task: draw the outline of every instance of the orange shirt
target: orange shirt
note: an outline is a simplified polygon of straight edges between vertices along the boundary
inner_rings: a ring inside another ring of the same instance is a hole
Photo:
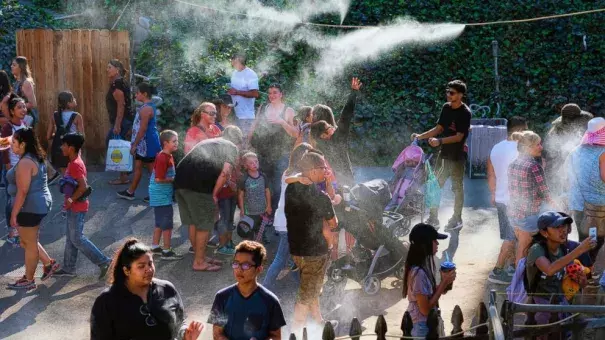
[[[222,133],[218,126],[211,124],[209,129],[205,131],[199,126],[194,126],[189,128],[186,133],[184,144],[184,149],[185,155],[196,145],[200,142],[206,139],[220,137]]]

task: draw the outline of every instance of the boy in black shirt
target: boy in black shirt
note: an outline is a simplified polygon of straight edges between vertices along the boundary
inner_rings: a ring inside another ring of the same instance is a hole
[[[437,125],[432,129],[421,134],[412,133],[411,139],[428,139],[429,145],[441,148],[436,164],[439,184],[442,188],[448,178],[451,177],[452,183],[452,190],[455,195],[454,213],[445,228],[446,232],[462,228],[462,208],[464,203],[463,182],[464,169],[466,158],[464,147],[469,132],[471,117],[471,112],[467,105],[461,102],[467,88],[466,84],[458,79],[447,83],[446,93],[448,102],[443,105]],[[435,226],[439,225],[438,214],[438,209],[431,208],[428,224]],[[442,138],[436,138],[439,134]]]
[[[300,182],[289,184],[286,189],[284,206],[290,251],[294,261],[300,269],[300,284],[294,311],[294,321],[293,330],[298,331],[304,326],[309,315],[318,324],[324,323],[319,306],[319,297],[328,260],[328,245],[322,231],[325,220],[331,228],[336,228],[337,222],[330,198],[319,190],[316,184],[325,181],[327,167],[323,156],[314,152],[308,152],[301,160],[300,165],[303,171],[301,176],[307,178],[312,182],[309,186]]]

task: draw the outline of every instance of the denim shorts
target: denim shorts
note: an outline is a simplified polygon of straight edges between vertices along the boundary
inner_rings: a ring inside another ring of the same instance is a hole
[[[511,225],[509,218],[507,214],[507,206],[502,203],[496,203],[500,233],[501,240],[508,241],[513,241],[516,239],[513,228]]]
[[[161,229],[162,231],[169,230],[173,229],[173,224],[174,226],[173,220],[174,214],[173,205],[167,205],[165,206],[158,206],[154,207],[155,227]]]
[[[513,217],[509,217],[510,222],[513,227],[529,233],[533,235],[537,233],[538,231],[537,223],[539,216],[540,215],[532,215],[521,219],[515,218]]]

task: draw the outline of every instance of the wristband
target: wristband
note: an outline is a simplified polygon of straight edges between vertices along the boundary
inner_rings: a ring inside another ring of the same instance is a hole
[[[71,197],[66,200],[71,204],[73,204],[73,200]]]

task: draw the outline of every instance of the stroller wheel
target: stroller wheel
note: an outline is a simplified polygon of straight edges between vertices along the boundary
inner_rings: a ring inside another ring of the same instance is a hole
[[[340,268],[332,268],[330,271],[329,276],[330,280],[336,283],[342,282],[346,277],[346,276],[342,271]]]
[[[381,286],[381,282],[379,278],[375,276],[371,276],[363,280],[362,284],[363,290],[366,294],[370,295],[374,295],[378,293],[380,290]]]
[[[405,274],[405,266],[402,265],[401,267],[397,269],[394,273],[395,277],[401,280],[404,280]]]

